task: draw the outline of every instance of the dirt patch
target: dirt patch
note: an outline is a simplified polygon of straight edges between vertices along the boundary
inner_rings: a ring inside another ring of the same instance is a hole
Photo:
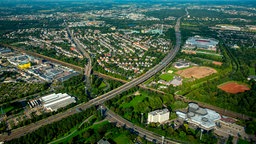
[[[224,91],[228,93],[235,94],[242,92],[246,92],[244,91],[249,90],[251,89],[245,85],[239,84],[235,82],[230,82],[223,84],[217,87]]]
[[[187,54],[196,54],[196,51],[192,50],[183,50],[181,51]]]
[[[224,63],[221,62],[214,61],[212,62],[214,65],[218,65],[220,66]]]
[[[217,72],[215,69],[208,67],[200,67],[194,66],[196,67],[192,67],[184,70],[180,70],[177,72],[176,73],[181,76],[187,78],[194,78],[199,79],[210,75],[214,73],[218,73]]]
[[[140,95],[140,93],[141,92],[137,91],[133,94],[136,96]]]

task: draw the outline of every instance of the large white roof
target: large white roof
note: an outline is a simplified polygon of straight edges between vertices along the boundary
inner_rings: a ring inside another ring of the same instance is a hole
[[[193,122],[197,123],[206,128],[210,128],[215,126],[215,121],[221,119],[221,117],[218,113],[214,111],[209,109],[205,109],[207,112],[207,114],[203,116],[198,114],[196,114],[192,117],[190,117],[190,120]]]
[[[74,97],[72,97],[65,93],[63,94],[64,93],[60,93],[56,94],[55,93],[48,95],[41,98],[41,100],[43,104],[44,107],[53,111],[55,111],[59,108],[64,107],[72,103],[75,103],[76,102]]]
[[[149,113],[149,114],[154,115],[161,115],[167,113],[169,113],[169,110],[166,108],[161,110],[156,110]]]

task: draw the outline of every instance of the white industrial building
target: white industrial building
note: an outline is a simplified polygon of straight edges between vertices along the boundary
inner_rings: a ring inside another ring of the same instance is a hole
[[[165,108],[166,109],[151,111],[153,112],[148,113],[148,123],[153,123],[151,122],[158,123],[156,122],[161,123],[162,123],[168,120],[169,120],[169,116],[170,114],[169,110]]]
[[[178,117],[183,119],[189,123],[196,125],[201,128],[205,130],[210,130],[215,128],[216,124],[217,121],[221,119],[221,115],[216,112],[212,110],[206,108],[202,108],[200,107],[195,103],[189,103],[188,110],[188,112],[186,113],[178,111],[175,113],[179,116]]]
[[[64,107],[72,103],[76,103],[75,97],[72,97],[65,93],[63,94],[64,93],[60,93],[56,94],[54,93],[49,95],[48,95],[40,98],[40,100],[43,106],[46,110],[55,111],[57,111],[57,109]]]

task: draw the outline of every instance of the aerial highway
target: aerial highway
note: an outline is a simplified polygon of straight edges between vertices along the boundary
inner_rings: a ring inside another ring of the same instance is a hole
[[[142,83],[160,71],[164,68],[174,59],[180,48],[181,44],[181,37],[179,27],[180,29],[180,21],[182,17],[180,17],[179,19],[178,17],[175,27],[176,44],[170,51],[164,59],[158,64],[152,68],[147,72],[141,76],[129,82],[128,82],[121,86],[109,92],[95,98],[86,103],[83,103],[76,106],[67,110],[67,111],[51,116],[47,118],[28,125],[17,129],[12,130],[10,134],[0,135],[0,141],[8,141],[15,138],[25,135],[30,132],[32,132],[44,125],[46,125],[60,120],[63,118],[67,117],[76,113],[78,113],[77,108],[79,108],[85,110],[90,107],[104,103],[104,102],[113,98],[119,94],[132,88]]]

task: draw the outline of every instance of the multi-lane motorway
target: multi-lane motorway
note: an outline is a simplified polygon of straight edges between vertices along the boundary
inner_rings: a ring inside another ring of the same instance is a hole
[[[179,29],[180,27],[180,21],[182,17],[179,17],[177,21],[175,26],[176,44],[174,48],[170,50],[170,51],[167,55],[159,64],[155,66],[143,75],[119,87],[109,92],[89,101],[89,102],[77,105],[76,107],[71,108],[64,112],[51,116],[47,118],[20,128],[12,130],[12,131],[9,135],[5,134],[6,135],[0,135],[0,141],[7,141],[22,136],[39,128],[44,125],[46,125],[60,120],[64,118],[79,112],[75,109],[80,108],[84,110],[90,107],[101,104],[110,99],[111,99],[117,95],[134,87],[140,84],[148,79],[160,71],[170,63],[174,58],[178,52],[180,48],[181,42],[181,37]]]

